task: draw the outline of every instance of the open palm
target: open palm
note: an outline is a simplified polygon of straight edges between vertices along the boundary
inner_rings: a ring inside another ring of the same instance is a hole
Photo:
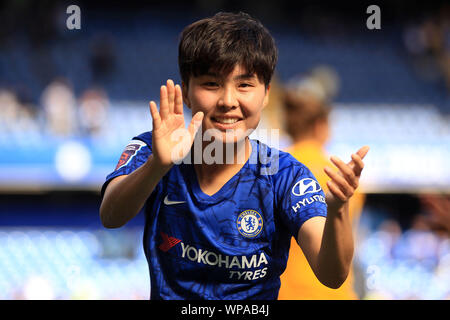
[[[183,102],[181,89],[179,85],[174,85],[173,80],[167,80],[167,86],[161,86],[160,93],[160,108],[159,113],[155,101],[150,101],[150,110],[153,120],[152,149],[154,158],[162,165],[169,166],[175,163],[179,163],[188,153],[192,145],[196,133],[200,126],[204,116],[202,112],[196,113],[192,118],[191,122],[186,129],[183,112]]]

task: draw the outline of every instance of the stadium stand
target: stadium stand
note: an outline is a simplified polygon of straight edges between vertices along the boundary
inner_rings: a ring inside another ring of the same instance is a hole
[[[119,156],[118,151],[135,135],[151,129],[148,100],[158,100],[158,89],[164,79],[171,78],[179,82],[177,67],[177,44],[179,31],[199,13],[148,9],[140,11],[96,10],[83,13],[83,28],[73,33],[63,28],[39,42],[21,28],[7,36],[0,30],[0,150],[5,156],[0,159],[0,189],[5,196],[0,198],[0,299],[147,299],[149,295],[148,270],[141,244],[141,220],[122,230],[100,230],[96,205],[77,207],[71,210],[59,203],[47,206],[34,202],[36,211],[5,199],[11,193],[86,190],[98,192],[105,177],[115,166]],[[363,184],[368,194],[438,192],[449,193],[450,169],[450,100],[443,76],[424,77],[417,69],[418,59],[424,55],[411,47],[420,32],[420,22],[412,26],[403,22],[383,25],[383,32],[369,32],[365,27],[329,29],[321,32],[299,28],[291,20],[287,26],[272,22],[267,24],[275,37],[279,51],[277,74],[281,81],[309,71],[311,67],[326,64],[340,75],[340,87],[331,117],[333,136],[328,152],[342,157],[365,143],[372,147]],[[421,229],[418,223],[404,226],[386,218],[386,211],[369,203],[362,216],[356,259],[362,274],[360,297],[367,299],[448,299],[450,295],[450,246],[448,234]],[[42,93],[57,79],[66,82],[74,113],[67,116],[73,127],[68,134],[55,134],[50,127]],[[101,102],[104,114],[95,130],[88,130],[80,112],[81,98],[89,90],[100,90],[106,94]],[[64,14],[55,25],[64,26]]]

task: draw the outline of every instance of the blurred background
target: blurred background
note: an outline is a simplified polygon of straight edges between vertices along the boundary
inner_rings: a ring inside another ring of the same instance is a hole
[[[450,6],[444,1],[429,1],[419,5],[406,1],[378,2],[381,12],[381,29],[368,30],[366,23],[370,15],[366,10],[371,3],[278,0],[273,2],[212,0],[139,2],[101,1],[39,1],[5,0],[0,3],[0,179],[0,299],[148,299],[150,282],[142,246],[143,214],[139,215],[126,226],[115,230],[103,229],[98,218],[101,186],[107,174],[113,171],[124,147],[133,136],[152,129],[147,102],[159,99],[159,87],[168,77],[178,82],[177,45],[180,32],[189,23],[220,11],[244,11],[260,19],[275,38],[279,51],[279,58],[269,107],[263,116],[261,127],[280,129],[279,148],[288,148],[294,141],[285,131],[286,117],[277,100],[281,87],[294,82],[313,91],[325,90],[331,98],[330,138],[326,146],[327,152],[346,159],[362,145],[371,146],[360,187],[366,198],[357,226],[354,287],[360,299],[450,299]],[[81,9],[80,29],[69,29],[67,8],[74,3]]]

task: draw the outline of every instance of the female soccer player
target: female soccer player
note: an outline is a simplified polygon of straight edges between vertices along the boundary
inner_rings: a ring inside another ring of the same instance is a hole
[[[265,27],[258,21],[246,14],[219,13],[214,16],[194,22],[183,30],[179,46],[179,64],[182,86],[175,85],[171,79],[161,87],[159,112],[155,102],[150,102],[150,111],[153,121],[153,130],[134,137],[125,149],[114,172],[108,176],[102,188],[103,197],[100,213],[103,226],[113,228],[123,226],[145,206],[146,219],[143,243],[151,278],[151,299],[276,299],[280,285],[280,276],[286,265],[291,237],[295,237],[317,278],[328,287],[338,288],[346,278],[353,255],[353,243],[351,226],[348,215],[348,201],[357,187],[368,147],[362,147],[347,164],[336,157],[330,158],[339,170],[324,169],[331,180],[327,183],[330,191],[326,197],[310,170],[290,155],[247,137],[257,127],[261,113],[269,98],[270,82],[277,60],[277,51],[273,39]],[[185,128],[183,112],[183,100],[193,113],[192,122]]]

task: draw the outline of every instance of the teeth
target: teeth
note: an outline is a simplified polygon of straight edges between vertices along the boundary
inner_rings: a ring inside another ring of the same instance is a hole
[[[216,118],[215,120],[220,123],[227,124],[232,124],[238,121],[238,119],[236,118]]]

